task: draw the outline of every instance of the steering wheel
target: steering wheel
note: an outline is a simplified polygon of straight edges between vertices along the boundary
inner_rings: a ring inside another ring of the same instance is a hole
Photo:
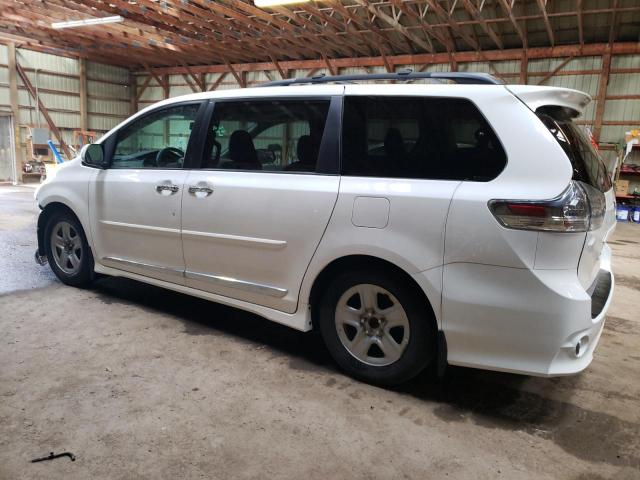
[[[172,161],[172,160],[179,164],[184,157],[184,152],[178,148],[174,147],[167,147],[159,150],[156,156],[155,160],[156,166],[160,167],[164,166]],[[169,156],[174,158],[164,158]]]

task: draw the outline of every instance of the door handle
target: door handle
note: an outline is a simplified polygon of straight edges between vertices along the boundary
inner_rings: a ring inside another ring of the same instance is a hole
[[[213,189],[209,187],[205,186],[190,186],[188,189],[189,193],[194,194],[202,193],[206,194],[203,196],[207,196],[213,193]]]
[[[160,184],[155,187],[155,188],[158,193],[162,193],[164,191],[169,191],[171,194],[175,193],[179,191],[179,186],[175,185],[170,185]]]

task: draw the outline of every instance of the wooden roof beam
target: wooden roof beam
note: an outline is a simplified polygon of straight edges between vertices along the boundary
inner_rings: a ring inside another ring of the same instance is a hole
[[[547,0],[537,0],[537,3],[540,10],[541,11],[547,32],[547,33],[551,46],[555,46],[555,41],[553,32],[547,12],[546,8],[547,4]]]
[[[611,23],[609,35],[609,44],[613,44],[617,35],[617,16],[618,0],[613,0],[613,10],[611,14]]]
[[[520,38],[522,45],[525,50],[528,48],[528,43],[526,35],[523,32],[514,16],[511,5],[508,0],[497,0],[504,11],[507,15],[514,29]]]
[[[584,38],[583,15],[583,0],[576,0],[576,10],[578,29],[578,33],[579,43],[581,46],[584,45]]]
[[[304,3],[299,6],[304,10],[308,12],[314,17],[319,18],[325,22],[331,28],[327,29],[335,33],[342,32],[343,24],[337,19],[328,15],[323,11],[319,9],[310,3]],[[349,37],[345,35],[338,41],[345,44],[352,50],[351,57],[355,51],[361,55],[367,55],[370,53],[368,49],[358,41],[352,41]]]
[[[403,49],[403,45],[398,45],[398,43],[389,37],[373,23],[367,19],[367,20],[358,17],[352,12],[339,2],[332,4],[332,7],[347,21],[349,21],[364,30],[370,31],[374,36],[376,38],[387,44],[391,45],[399,49]],[[377,42],[373,40],[377,50]]]
[[[429,28],[429,26],[418,13],[417,14],[411,5],[406,2],[402,0],[391,0],[391,4],[397,8],[408,17],[413,19],[415,21],[420,25],[424,25]],[[434,34],[428,28],[424,28],[423,32],[425,36],[425,41],[429,44],[430,48],[428,51],[432,52],[435,51],[433,44],[431,40],[427,34],[427,30],[432,35]]]
[[[224,0],[225,5],[219,2],[209,2],[206,0],[190,0],[196,3],[201,4],[206,8],[223,12],[227,15],[251,25],[255,28],[266,31],[265,33],[272,31],[286,38],[291,44],[291,48],[298,47],[304,50],[296,52],[302,57],[309,49],[313,49],[316,53],[321,54],[326,46],[318,43],[317,41],[306,39],[296,35],[296,28],[292,25],[254,6],[239,0]],[[253,18],[251,15],[261,19],[267,23],[263,25]]]
[[[411,32],[397,20],[384,12],[367,0],[354,0],[355,3],[367,8],[369,12],[392,27],[396,31],[423,49],[429,52],[434,53],[433,47]]]
[[[606,43],[578,45],[562,45],[554,47],[531,47],[527,52],[528,60],[544,58],[565,58],[572,55],[578,57],[602,55],[607,52],[611,51],[611,55],[625,55],[640,54],[640,42],[615,42],[611,47]],[[488,60],[495,62],[513,60],[521,60],[524,55],[523,49],[505,49],[503,50],[491,50],[479,52],[469,51],[461,51],[452,53],[453,58],[460,63],[484,61]],[[386,55],[393,65],[446,63],[450,60],[447,52],[432,54],[412,54]],[[385,66],[381,56],[373,57],[335,58],[331,61],[339,68]],[[283,69],[309,69],[326,67],[322,59],[311,59],[309,60],[292,60],[279,62]],[[233,68],[237,71],[260,71],[273,68],[273,63],[269,61],[243,64],[233,64]],[[190,66],[195,73],[220,73],[229,71],[226,65],[220,64],[201,66]],[[152,69],[158,74],[181,74],[185,70],[181,67],[160,67]],[[135,74],[147,75],[147,71],[141,70]]]
[[[454,31],[470,46],[477,51],[481,49],[477,41],[464,31],[442,6],[434,0],[426,0],[427,3],[439,18],[448,25],[450,29]],[[454,47],[456,43],[452,40]]]
[[[285,70],[281,67],[279,62],[272,56],[270,56],[270,58],[276,70],[277,70],[281,77],[281,79],[287,79],[288,77],[288,70]]]
[[[476,19],[483,30],[491,39],[494,43],[499,49],[503,49],[504,45],[501,39],[496,33],[488,24],[485,20],[480,10],[469,0],[462,0],[463,5],[469,14],[471,16]]]
[[[78,42],[80,38],[85,39],[88,48],[97,48],[96,40],[101,39],[101,46],[115,45],[122,49],[121,45],[136,42],[143,55],[150,55],[164,58],[175,53],[184,58],[198,59],[196,52],[172,48],[173,46],[167,45],[159,38],[151,43],[143,36],[135,35],[110,28],[106,28],[88,33],[84,31],[62,32],[42,27],[41,22],[49,23],[53,20],[63,20],[68,17],[51,4],[48,11],[42,12],[38,9],[18,12],[12,7],[6,9],[3,13],[3,18],[13,20],[14,22],[32,25],[36,29],[41,32],[46,33],[51,37],[68,39],[72,44]],[[161,49],[158,45],[162,45],[166,49]]]
[[[330,60],[326,55],[322,55],[322,57],[331,75],[335,75],[334,76],[338,74],[338,69],[332,64]]]

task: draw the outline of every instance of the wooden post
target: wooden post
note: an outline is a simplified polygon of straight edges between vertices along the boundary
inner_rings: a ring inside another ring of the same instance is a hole
[[[166,75],[162,75],[162,84],[164,96],[164,99],[168,99],[170,95],[169,76],[165,74]]]
[[[137,77],[134,75],[132,69],[129,72],[129,95],[130,101],[129,110],[130,116],[136,113],[138,109],[138,102],[137,81]]]
[[[80,128],[83,132],[88,130],[87,89],[86,58],[79,58],[79,85],[80,107]]]
[[[525,52],[523,56],[520,61],[520,72],[519,83],[525,85],[528,83],[528,57],[525,50]]]
[[[17,178],[13,179],[17,182],[22,182],[22,168],[23,160],[20,130],[20,118],[18,96],[18,91],[16,61],[16,50],[14,43],[7,44],[9,82],[10,96],[10,102],[13,120],[15,153],[14,157],[16,174]]]
[[[609,77],[611,61],[611,50],[610,50],[602,55],[602,67],[597,96],[597,102],[593,134],[596,142],[600,142],[600,136],[605,106],[606,96],[606,92],[609,81]]]

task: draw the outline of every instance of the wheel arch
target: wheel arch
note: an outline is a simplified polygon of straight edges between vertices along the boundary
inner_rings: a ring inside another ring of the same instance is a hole
[[[73,209],[66,204],[58,201],[52,201],[42,208],[37,221],[37,229],[38,251],[39,255],[46,255],[44,237],[45,230],[47,223],[54,213],[64,211],[69,213],[74,216],[74,217],[82,227],[84,231],[85,237],[89,240],[89,235],[86,227]]]
[[[415,295],[423,301],[426,316],[433,325],[435,331],[439,330],[436,316],[433,308],[433,304],[426,293],[413,277],[403,269],[390,261],[374,256],[358,254],[345,256],[335,259],[325,266],[316,277],[310,290],[309,298],[309,302],[311,313],[311,326],[314,331],[317,327],[316,323],[318,303],[321,296],[328,284],[338,273],[347,269],[361,268],[364,269],[378,269],[392,273],[402,279]]]

